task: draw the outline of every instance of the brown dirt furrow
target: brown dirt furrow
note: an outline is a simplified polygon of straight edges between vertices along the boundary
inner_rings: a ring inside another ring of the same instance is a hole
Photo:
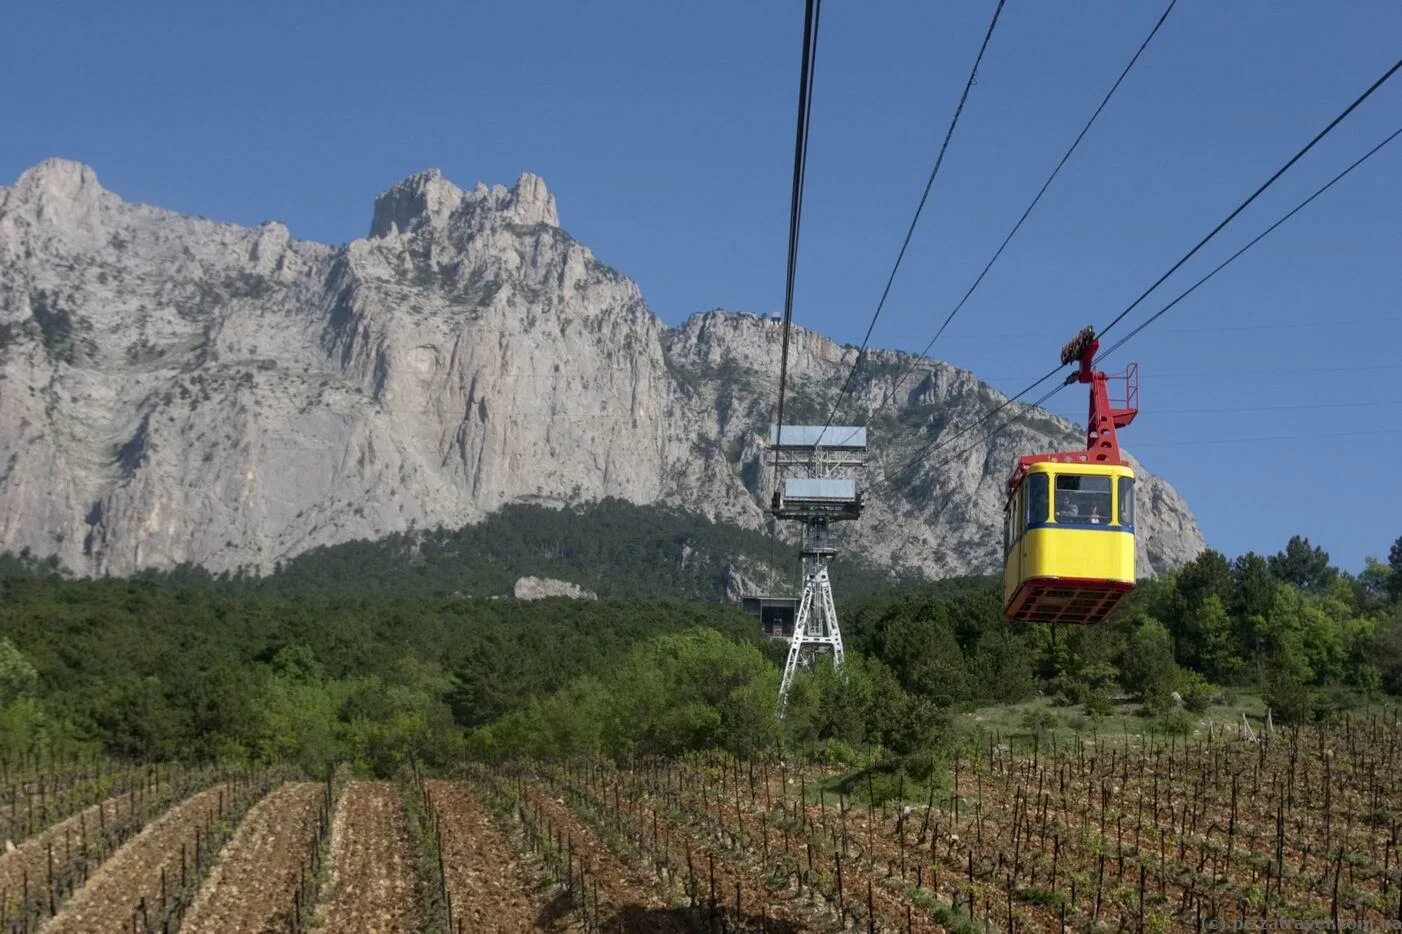
[[[199,793],[172,807],[114,853],[60,911],[40,928],[46,934],[84,934],[103,931],[125,932],[130,930],[133,914],[143,896],[151,906],[159,901],[161,873],[164,868],[172,894],[179,884],[181,865],[181,844],[193,839],[195,831],[217,812],[220,791],[229,792],[229,786],[221,785]]]
[[[181,930],[193,934],[246,934],[287,930],[293,910],[293,900],[301,866],[315,837],[324,786],[318,782],[285,783],[250,810],[227,845],[186,914]]]
[[[476,793],[455,782],[437,780],[427,782],[428,791],[439,821],[446,881],[453,905],[455,921],[460,920],[464,929],[487,934],[527,931],[535,927],[543,907],[542,900],[534,895],[536,877],[505,833],[498,827],[484,803]]]
[[[399,792],[390,782],[353,782],[348,786],[339,803],[333,821],[331,843],[331,873],[317,913],[317,924],[329,934],[363,934],[413,931],[416,925],[416,877],[413,848]]]

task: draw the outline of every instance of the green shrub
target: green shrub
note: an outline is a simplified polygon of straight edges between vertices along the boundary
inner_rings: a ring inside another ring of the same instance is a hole
[[[1102,718],[1114,714],[1114,702],[1107,692],[1100,690],[1095,690],[1088,693],[1084,702],[1084,713],[1093,718]]]
[[[1058,717],[1050,711],[1040,708],[1033,708],[1024,712],[1020,720],[1023,729],[1034,735],[1044,735],[1056,727],[1058,723]]]
[[[823,745],[818,755],[818,760],[825,763],[850,767],[856,764],[859,758],[852,746],[840,739],[830,738]]]
[[[1276,672],[1269,675],[1263,686],[1262,698],[1266,706],[1271,710],[1276,721],[1284,723],[1301,723],[1313,721],[1320,702],[1316,691],[1302,680],[1283,672]]]
[[[1163,710],[1152,717],[1149,722],[1151,732],[1184,736],[1192,732],[1196,719],[1186,710],[1174,707],[1170,709]]]
[[[1179,693],[1182,698],[1184,707],[1189,711],[1195,713],[1203,713],[1208,709],[1217,693],[1217,688],[1211,684],[1201,675],[1195,672],[1185,670],[1181,674],[1179,685]]]

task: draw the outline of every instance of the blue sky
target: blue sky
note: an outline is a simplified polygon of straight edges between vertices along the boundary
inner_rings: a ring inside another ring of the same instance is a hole
[[[670,323],[707,308],[776,311],[782,292],[801,2],[336,4],[301,2],[78,4],[59,0],[9,18],[0,76],[0,181],[49,155],[89,162],[107,187],[128,198],[243,224],[282,219],[297,236],[336,243],[366,234],[373,195],[412,171],[435,165],[460,184],[510,182],[524,169],[542,175],[558,198],[563,226],[640,283],[654,310]],[[1125,348],[1142,365],[1142,415],[1122,441],[1184,493],[1211,544],[1229,553],[1276,550],[1298,531],[1354,570],[1402,534],[1402,353],[1402,142],[1395,143]],[[1402,6],[1391,0],[1334,4],[1279,0],[1183,0],[1011,248],[933,351],[1013,392],[1050,367],[1061,344],[1084,323],[1105,323],[1397,58]],[[860,341],[994,4],[871,0],[826,4],[820,45],[796,321],[846,341]],[[918,350],[961,295],[1162,10],[1160,2],[1008,2],[873,344]],[[1402,123],[1402,77],[1396,77],[1121,327],[1133,325]],[[1055,408],[1079,419],[1084,399],[1066,391]]]

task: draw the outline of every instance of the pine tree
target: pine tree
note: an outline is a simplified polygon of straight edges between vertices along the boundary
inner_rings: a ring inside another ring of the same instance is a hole
[[[1390,548],[1388,562],[1391,572],[1388,584],[1391,597],[1395,600],[1402,600],[1402,536],[1399,537]]]

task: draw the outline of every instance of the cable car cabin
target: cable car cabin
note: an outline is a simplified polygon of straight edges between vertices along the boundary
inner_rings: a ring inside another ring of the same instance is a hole
[[[1066,379],[1091,385],[1086,450],[1021,456],[1008,482],[1004,532],[1004,617],[1009,621],[1062,624],[1095,624],[1103,621],[1135,584],[1135,541],[1134,474],[1121,457],[1115,429],[1127,426],[1138,412],[1138,368],[1132,364],[1122,376],[1111,377],[1092,368],[1099,344],[1093,329],[1087,327],[1062,349],[1062,364],[1079,363],[1079,370]],[[1110,379],[1123,380],[1123,395],[1112,404],[1107,386]]]
[[[1134,587],[1134,475],[1128,466],[1085,463],[1041,462],[1021,466],[1005,508],[1005,539],[1004,606],[1007,619],[1026,622],[1091,624],[1103,621],[1120,599]]]

